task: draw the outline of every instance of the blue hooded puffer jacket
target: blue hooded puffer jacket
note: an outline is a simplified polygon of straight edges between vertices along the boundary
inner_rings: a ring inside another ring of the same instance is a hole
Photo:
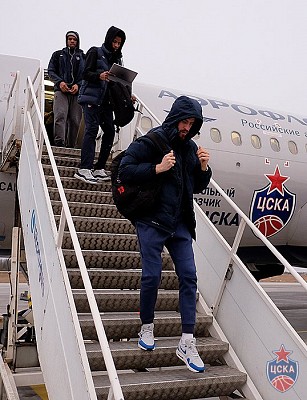
[[[175,231],[179,220],[184,220],[193,238],[195,239],[195,228],[196,224],[193,203],[193,193],[199,193],[206,188],[209,183],[212,173],[209,166],[206,172],[201,170],[201,165],[196,153],[198,148],[191,138],[198,134],[203,122],[202,109],[199,102],[186,96],[180,96],[175,101],[168,115],[162,125],[154,129],[165,141],[169,147],[169,151],[173,150],[176,158],[176,163],[170,170],[157,175],[155,171],[156,164],[161,163],[162,157],[151,140],[144,136],[130,144],[121,162],[119,170],[119,178],[123,183],[128,182],[140,183],[149,182],[161,177],[163,182],[161,192],[155,209],[139,220],[172,233]],[[184,141],[179,138],[178,123],[183,120],[194,117],[195,121]]]

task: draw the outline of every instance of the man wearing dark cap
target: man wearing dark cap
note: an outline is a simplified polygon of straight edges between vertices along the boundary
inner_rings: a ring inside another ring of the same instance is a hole
[[[82,115],[82,110],[77,101],[79,89],[82,81],[82,75],[84,67],[84,52],[79,48],[80,42],[78,33],[74,31],[68,31],[66,34],[66,47],[61,50],[55,51],[52,55],[48,67],[48,74],[51,80],[54,84],[54,103],[53,107],[54,115],[54,145],[62,147],[74,147],[75,145]]]
[[[175,100],[170,111],[162,125],[153,129],[168,149],[163,157],[157,150],[150,139],[145,135],[132,142],[126,151],[119,168],[119,178],[122,183],[129,183],[140,184],[153,182],[157,179],[161,179],[162,185],[154,207],[143,211],[142,217],[134,221],[137,233],[142,263],[142,273],[140,295],[140,317],[142,326],[139,335],[138,347],[146,351],[151,351],[155,349],[154,331],[154,313],[161,276],[162,266],[161,254],[165,245],[174,263],[179,282],[179,304],[182,328],[182,335],[177,347],[176,354],[192,372],[203,372],[205,368],[204,364],[198,353],[194,336],[194,330],[196,318],[196,302],[197,280],[192,241],[195,237],[195,228],[196,224],[193,203],[193,193],[201,193],[208,186],[212,173],[208,164],[210,156],[207,150],[196,145],[192,138],[198,134],[203,122],[202,109],[197,100],[184,96],[180,96]]]
[[[96,184],[102,181],[110,179],[109,175],[105,172],[105,165],[112,148],[115,134],[115,129],[113,119],[113,111],[110,102],[108,84],[109,70],[114,63],[122,65],[122,49],[126,39],[125,32],[115,26],[111,26],[108,30],[104,42],[101,47],[91,47],[86,54],[85,66],[82,84],[79,95],[78,101],[82,105],[85,124],[85,129],[83,142],[81,152],[81,160],[80,167],[74,177],[88,183]],[[100,125],[103,133],[99,155],[96,163],[94,166],[96,139]]]

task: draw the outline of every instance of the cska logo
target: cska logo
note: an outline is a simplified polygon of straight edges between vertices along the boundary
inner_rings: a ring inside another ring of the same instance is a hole
[[[267,366],[266,371],[268,380],[277,391],[283,393],[292,388],[296,382],[298,377],[299,370],[299,366],[298,362],[293,360],[288,357],[292,352],[285,349],[284,345],[281,345],[279,351],[272,352],[277,356],[272,360],[267,362]]]
[[[295,209],[296,195],[290,192],[284,185],[286,181],[288,181],[289,177],[281,175],[277,164],[273,175],[267,174],[265,175],[270,183],[261,189],[254,191],[254,193],[251,205],[250,218],[263,235],[269,237],[274,235],[284,228],[291,218]]]

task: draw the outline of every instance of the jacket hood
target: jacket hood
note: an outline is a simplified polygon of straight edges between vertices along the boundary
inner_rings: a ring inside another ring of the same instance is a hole
[[[179,96],[175,101],[172,106],[170,111],[162,125],[163,130],[167,133],[167,135],[171,141],[178,138],[178,123],[188,118],[195,118],[195,121],[192,126],[189,132],[185,137],[185,141],[187,141],[195,136],[199,131],[203,123],[202,108],[198,101],[194,99],[190,98],[186,96]]]
[[[67,44],[68,36],[75,36],[77,38],[77,42],[76,49],[79,49],[80,47],[80,40],[78,32],[71,30],[67,32],[65,37],[66,43],[65,43],[67,47]]]
[[[121,51],[126,39],[126,36],[124,31],[114,26],[111,26],[108,30],[105,38],[104,45],[108,51],[113,52],[112,42],[116,36],[120,37],[122,40],[120,48],[116,51],[116,53],[121,55]]]

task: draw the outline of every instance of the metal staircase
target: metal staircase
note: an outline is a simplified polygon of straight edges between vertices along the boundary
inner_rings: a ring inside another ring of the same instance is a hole
[[[155,325],[156,351],[145,352],[137,348],[137,336],[140,326],[138,306],[140,279],[140,260],[134,228],[127,220],[121,218],[112,202],[109,182],[94,187],[72,178],[80,160],[79,150],[50,147],[37,95],[28,77],[26,90],[27,96],[24,112],[25,117],[17,183],[23,234],[33,307],[37,346],[41,368],[50,400],[143,399],[197,399],[217,396],[224,400],[235,392],[237,396],[251,400],[282,400],[285,395],[276,390],[266,376],[267,365],[273,357],[272,352],[283,346],[292,352],[300,373],[294,386],[286,394],[288,400],[305,400],[306,390],[304,379],[307,372],[307,350],[306,346],[242,263],[236,253],[245,228],[249,227],[267,246],[306,289],[307,285],[228,197],[228,201],[240,217],[240,224],[233,245],[229,245],[196,204],[197,240],[194,246],[198,277],[198,293],[196,334],[198,349],[208,368],[202,375],[190,372],[176,356],[175,351],[181,331],[177,292],[178,285],[168,253],[163,254],[163,271],[157,306]],[[142,133],[139,127],[140,113],[130,132],[129,139]],[[144,115],[157,120],[148,108],[142,104]],[[223,190],[212,180],[213,188],[226,198]],[[127,147],[119,144],[118,149]]]
[[[125,399],[187,399],[229,395],[242,386],[246,380],[246,374],[227,366],[223,360],[223,356],[228,350],[227,343],[209,336],[207,327],[212,323],[212,317],[200,311],[197,316],[196,333],[199,352],[205,363],[210,365],[204,374],[194,374],[188,371],[175,353],[181,332],[181,323],[178,311],[178,283],[170,257],[165,253],[163,257],[164,270],[156,308],[155,333],[158,348],[153,352],[144,352],[136,346],[140,323],[138,312],[139,306],[139,292],[141,271],[136,234],[130,222],[122,218],[113,204],[110,192],[110,181],[97,186],[84,183],[72,178],[79,163],[79,151],[53,148],[54,154],[85,261],[96,300],[106,333]],[[103,360],[83,283],[72,248],[72,244],[69,233],[64,233],[62,249],[85,344],[91,370],[94,374],[94,383],[98,399],[107,399],[109,388],[109,381],[105,373],[105,364]],[[60,220],[61,207],[58,193],[55,189],[53,174],[48,157],[43,155],[42,161],[56,222]]]

